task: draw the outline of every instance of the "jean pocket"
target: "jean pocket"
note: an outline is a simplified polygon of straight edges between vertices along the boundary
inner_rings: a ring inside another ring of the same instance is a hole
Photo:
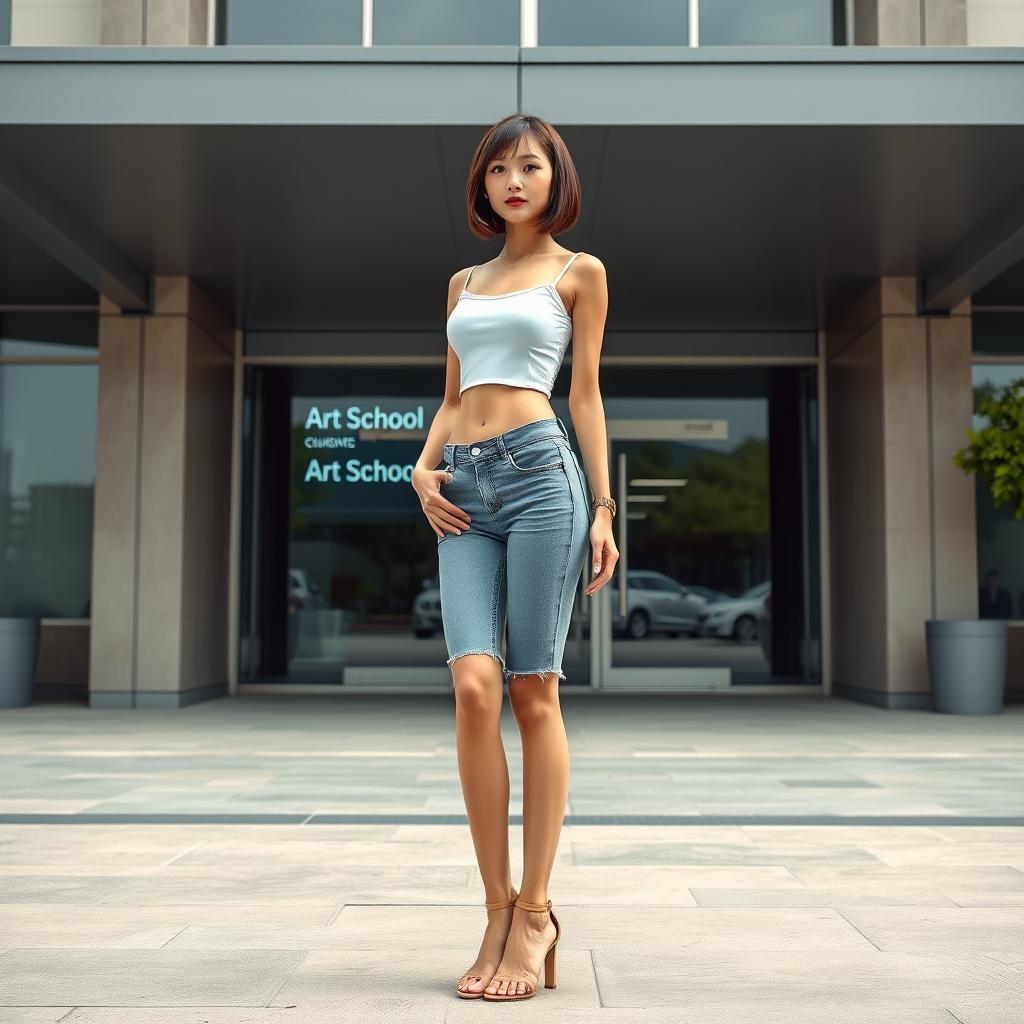
[[[511,447],[506,448],[509,464],[519,472],[533,472],[556,469],[563,466],[563,445],[556,438],[540,438]]]

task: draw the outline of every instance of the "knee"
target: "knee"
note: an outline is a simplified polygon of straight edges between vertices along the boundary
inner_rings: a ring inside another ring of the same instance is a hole
[[[560,714],[557,685],[552,685],[558,680],[554,673],[543,676],[543,681],[537,674],[517,676],[512,674],[509,679],[510,704],[516,719],[520,726],[524,727],[549,721],[551,717]]]
[[[479,665],[476,658],[459,658],[452,666],[457,714],[483,719],[500,717],[502,694],[501,676],[500,667],[493,669],[494,661],[488,658],[490,665]]]

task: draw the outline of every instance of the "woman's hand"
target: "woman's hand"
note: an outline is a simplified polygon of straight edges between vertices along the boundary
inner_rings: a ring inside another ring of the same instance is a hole
[[[586,587],[584,592],[587,597],[591,596],[604,586],[610,579],[619,558],[619,553],[614,541],[610,511],[604,506],[598,506],[595,510],[595,518],[589,533],[592,549],[592,568],[595,576]]]
[[[422,510],[435,533],[439,538],[445,535],[446,529],[458,534],[469,527],[470,517],[466,512],[445,498],[441,492],[441,486],[451,481],[451,474],[446,470],[413,469],[411,483],[420,499]]]

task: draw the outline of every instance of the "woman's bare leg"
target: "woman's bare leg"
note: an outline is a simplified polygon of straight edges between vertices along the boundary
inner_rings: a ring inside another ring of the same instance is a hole
[[[504,899],[512,895],[508,832],[508,816],[510,793],[509,771],[500,731],[500,720],[503,696],[503,682],[500,664],[489,655],[463,655],[451,663],[456,699],[456,743],[459,774],[477,860],[488,902]],[[499,962],[512,918],[513,907],[487,911],[488,923],[476,960],[457,985],[464,992],[480,992],[488,984]]]
[[[510,702],[521,733],[523,750],[523,836],[524,872],[520,893],[527,902],[547,903],[548,883],[558,845],[567,798],[569,778],[568,742],[560,707],[557,674],[549,673],[542,678],[539,674],[509,676]],[[485,991],[503,994],[523,993],[528,989],[521,977],[534,974],[555,934],[555,928],[548,913],[531,911],[516,907],[501,961]]]

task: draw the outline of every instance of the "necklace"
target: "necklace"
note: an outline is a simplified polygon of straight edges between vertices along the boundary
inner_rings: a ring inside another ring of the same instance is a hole
[[[500,253],[496,256],[497,260],[506,266],[507,268],[512,269],[520,263],[529,258],[542,255],[550,255],[554,254],[550,250],[541,252],[529,254],[526,256],[522,257],[514,264],[510,264],[502,257]]]

